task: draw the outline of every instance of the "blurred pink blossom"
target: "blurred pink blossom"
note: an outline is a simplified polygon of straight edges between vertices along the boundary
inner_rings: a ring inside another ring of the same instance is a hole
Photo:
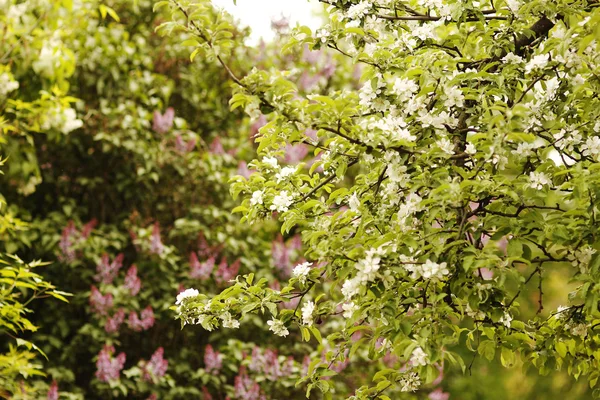
[[[195,149],[196,143],[196,139],[194,138],[191,139],[186,142],[181,135],[177,134],[175,141],[175,148],[177,152],[185,154],[190,152]]]
[[[96,268],[97,273],[94,279],[98,282],[106,284],[111,284],[121,268],[123,263],[124,256],[122,253],[116,256],[112,262],[110,262],[109,255],[105,253],[102,257],[100,262]]]
[[[143,379],[147,381],[151,381],[155,378],[160,378],[164,376],[168,368],[168,360],[163,358],[164,353],[164,349],[160,346],[153,354],[149,362],[143,362],[142,366],[143,374]]]
[[[285,163],[292,164],[296,164],[303,160],[309,152],[308,146],[302,143],[297,144],[293,145],[288,144],[285,149],[285,155],[284,159]]]
[[[117,357],[113,357],[115,350],[113,346],[105,345],[103,349],[99,352],[96,366],[97,370],[95,375],[101,382],[108,382],[118,380],[120,375],[120,371],[123,369],[126,359],[125,353],[121,352]]]
[[[47,400],[58,400],[59,396],[58,391],[58,385],[56,380],[53,380],[49,388],[47,395]]]
[[[204,360],[205,370],[212,373],[216,375],[222,367],[223,359],[223,355],[217,351],[216,352],[210,344],[205,347]]]
[[[250,138],[253,139],[259,134],[260,127],[261,128],[266,125],[267,121],[266,116],[262,114],[261,114],[255,122],[251,124],[250,129]]]
[[[219,137],[218,136],[213,139],[213,140],[209,146],[209,152],[213,154],[220,155],[226,154],[224,149],[221,141]]]
[[[133,330],[137,332],[144,331],[149,329],[153,326],[155,322],[155,318],[153,310],[151,306],[147,306],[144,310],[142,310],[139,318],[135,311],[131,311],[129,315],[128,322],[129,327]]]
[[[128,270],[126,275],[124,284],[125,288],[129,291],[132,296],[136,296],[139,292],[141,288],[141,281],[137,274],[137,269],[136,265],[132,265]]]
[[[160,255],[164,250],[164,244],[162,243],[160,231],[160,226],[159,222],[155,222],[151,236],[150,249],[150,253]]]
[[[440,388],[439,388],[429,394],[428,399],[431,400],[449,400],[451,394],[443,392],[444,391]]]
[[[249,178],[251,174],[256,172],[256,170],[250,170],[247,165],[248,164],[244,161],[240,161],[238,165],[237,174],[244,177],[244,178],[249,179]]]
[[[165,111],[164,115],[158,111],[154,111],[153,116],[153,130],[158,133],[163,134],[169,132],[173,126],[175,113],[174,108],[170,107]]]
[[[121,307],[112,317],[108,318],[105,324],[105,331],[110,334],[118,332],[119,329],[125,318],[125,312]]]
[[[242,366],[239,373],[234,380],[235,398],[239,400],[261,400],[266,399],[265,396],[260,394],[260,385],[247,375],[246,368]]]
[[[100,292],[94,285],[91,286],[90,303],[93,312],[97,313],[101,315],[106,315],[107,311],[113,306],[113,297],[110,293],[104,296]]]
[[[215,257],[210,257],[205,261],[201,263],[198,258],[195,252],[191,252],[189,257],[190,267],[190,278],[195,279],[205,280],[209,278],[214,268],[215,262]]]
[[[237,276],[240,268],[241,262],[238,258],[235,262],[228,266],[227,259],[223,257],[215,273],[215,279],[217,283],[222,284],[228,282],[233,279]]]

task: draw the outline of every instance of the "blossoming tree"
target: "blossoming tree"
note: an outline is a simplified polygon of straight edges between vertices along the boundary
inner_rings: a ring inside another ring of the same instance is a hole
[[[243,75],[230,65],[233,60],[231,26],[223,17],[209,17],[210,1],[172,0],[155,3],[172,11],[172,20],[159,26],[158,32],[180,36],[193,48],[191,56],[213,60],[227,72],[236,91],[230,101],[231,109],[243,108],[253,120],[266,119],[256,138],[259,156],[251,165],[257,172],[235,180],[231,192],[245,200],[236,210],[249,225],[276,214],[284,232],[301,232],[308,262],[296,266],[286,286],[272,289],[267,280],[246,275],[215,297],[190,289],[178,295],[175,309],[182,324],[198,324],[210,331],[221,327],[235,328],[250,314],[262,314],[274,336],[313,338],[328,349],[324,359],[314,358],[301,381],[309,395],[315,388],[332,399],[336,379],[333,364],[390,358],[389,367],[374,373],[373,382],[355,389],[352,399],[395,399],[417,390],[432,392],[441,369],[470,369],[478,356],[510,366],[519,360],[543,374],[562,368],[575,378],[584,377],[594,389],[600,375],[600,314],[598,310],[600,264],[597,214],[600,179],[599,67],[600,12],[595,0],[398,1],[394,0],[320,0],[328,6],[329,22],[315,32],[303,26],[295,29],[283,51],[305,46],[343,55],[349,62],[362,66],[361,87],[344,86],[319,93],[300,91],[287,70],[252,70]],[[309,164],[300,159],[282,166],[278,160],[287,147],[300,144],[307,145],[318,159]],[[561,298],[545,297],[547,277],[560,273],[569,280],[570,294]],[[465,345],[474,355],[466,358],[457,349]],[[297,299],[296,306],[280,309],[278,305]]]

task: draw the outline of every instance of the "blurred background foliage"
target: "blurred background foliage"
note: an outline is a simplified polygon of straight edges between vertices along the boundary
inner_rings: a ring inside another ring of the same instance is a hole
[[[215,399],[304,398],[304,388],[293,387],[313,357],[321,357],[327,344],[302,344],[298,338],[273,339],[256,317],[235,331],[207,332],[196,326],[181,331],[169,308],[182,288],[193,286],[206,293],[217,293],[238,274],[253,272],[276,286],[302,258],[302,245],[295,231],[283,238],[274,220],[253,226],[241,225],[230,210],[237,205],[229,196],[228,181],[234,174],[249,175],[248,163],[256,154],[252,137],[267,120],[260,112],[251,120],[228,108],[231,86],[225,71],[216,63],[197,57],[190,63],[189,49],[181,38],[160,37],[153,31],[166,17],[152,11],[153,2],[145,0],[25,0],[0,0],[0,157],[7,158],[0,181],[0,252],[5,254],[0,289],[1,319],[7,313],[9,301],[27,305],[25,314],[32,325],[14,329],[0,324],[0,397],[17,399],[113,399],[173,399],[186,398]],[[447,399],[509,399],[591,398],[584,383],[574,383],[561,372],[542,377],[477,357],[465,375],[446,373],[438,390],[416,394],[412,398]],[[237,29],[229,65],[241,75],[253,68],[289,71],[303,92],[316,93],[357,85],[357,71],[335,53],[300,49],[284,56],[280,51],[289,29],[283,20],[273,24],[279,39],[253,47],[241,45],[248,31]],[[349,394],[363,382],[366,369],[377,370],[382,364],[365,362],[358,365],[332,365],[347,372],[336,384],[336,399]],[[567,298],[567,274],[557,270],[546,277],[548,298]],[[9,279],[15,268],[29,274],[42,275],[32,286],[14,287]],[[310,158],[306,148],[291,146],[282,162],[293,163]],[[50,299],[27,302],[56,287],[58,297],[71,293],[67,303]],[[18,360],[24,360],[23,369],[6,370]],[[465,361],[473,356],[464,349]],[[538,302],[535,296],[522,301]]]

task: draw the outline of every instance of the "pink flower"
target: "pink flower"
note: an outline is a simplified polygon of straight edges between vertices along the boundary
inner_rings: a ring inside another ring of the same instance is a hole
[[[488,280],[492,280],[494,276],[494,272],[493,271],[489,269],[484,267],[485,268],[480,268],[474,273],[478,276],[481,276],[482,279],[487,281]]]
[[[107,284],[111,284],[122,266],[124,257],[122,253],[116,256],[111,264],[108,254],[105,253],[102,257],[100,263],[96,266],[97,274],[95,277],[95,281]]]
[[[150,249],[150,253],[159,255],[162,254],[163,250],[164,250],[164,246],[161,240],[160,227],[160,223],[156,222],[153,227],[153,229],[151,237]]]
[[[121,307],[112,317],[108,318],[108,319],[105,324],[105,331],[110,334],[118,332],[119,329],[125,318],[125,312]]]
[[[205,257],[209,257],[213,252],[213,250],[206,239],[205,235],[201,232],[198,235],[198,255],[203,258]]]
[[[219,137],[215,137],[209,146],[209,152],[213,154],[220,155],[226,154],[225,153],[225,152],[220,139]]]
[[[149,400],[156,400],[158,399],[157,395],[153,393],[154,394],[152,394],[146,399]]]
[[[266,116],[262,114],[261,114],[257,120],[250,126],[250,138],[253,139],[259,134],[260,127],[261,128],[266,125],[267,121]]]
[[[53,380],[49,388],[47,395],[47,400],[58,400],[59,396],[58,391],[58,385],[56,380]]]
[[[215,258],[211,257],[207,260],[202,263],[200,263],[196,254],[197,253],[192,252],[189,259],[190,263],[190,278],[195,279],[205,280],[209,278],[214,268],[215,262]]]
[[[213,347],[210,344],[205,347],[204,362],[206,371],[211,372],[216,375],[220,370],[222,368],[223,356],[220,352],[214,351]]]
[[[128,320],[128,324],[131,329],[137,332],[144,331],[150,329],[154,325],[155,321],[154,313],[152,307],[148,305],[140,314],[141,318],[140,319],[135,311],[130,312]]]
[[[163,116],[159,111],[154,111],[153,116],[153,130],[158,133],[162,134],[166,133],[171,130],[173,126],[174,118],[175,113],[173,107],[168,107]]]
[[[227,259],[223,258],[220,263],[215,274],[215,280],[220,284],[228,282],[237,276],[241,263],[239,259],[229,266],[227,264]]]
[[[447,400],[450,398],[450,394],[448,393],[442,392],[444,391],[440,388],[437,389],[429,394],[428,399],[433,400]]]
[[[100,292],[94,285],[91,286],[90,303],[93,312],[97,313],[101,315],[106,315],[107,311],[112,307],[113,303],[113,297],[110,293],[104,296]]]
[[[137,269],[136,265],[132,265],[128,270],[126,275],[124,284],[125,288],[129,291],[132,296],[136,296],[139,292],[141,288],[141,281],[137,274]]]
[[[247,179],[249,178],[251,174],[257,172],[254,170],[250,170],[247,165],[248,164],[244,161],[240,161],[238,165],[237,174]]]
[[[180,153],[189,153],[195,148],[196,144],[196,139],[194,138],[191,139],[186,142],[185,141],[181,135],[177,135],[176,137],[175,146],[176,151]]]
[[[59,248],[62,253],[59,257],[60,260],[66,262],[71,262],[75,260],[76,254],[72,247],[74,243],[73,237],[77,232],[74,222],[70,220],[67,225],[62,231],[61,238],[59,242]]]
[[[302,60],[310,64],[316,64],[321,57],[323,53],[321,50],[310,50],[308,46],[306,45],[302,54]]]
[[[291,239],[286,244],[280,234],[272,244],[271,251],[273,263],[276,269],[280,271],[281,275],[286,278],[290,276],[293,268],[292,261],[292,257],[302,246],[301,238],[298,234]]]
[[[156,378],[160,378],[164,376],[167,370],[168,366],[168,360],[163,358],[164,353],[164,349],[160,346],[153,354],[149,362],[143,362],[142,371],[143,369],[143,379],[147,381],[152,381]]]
[[[247,375],[245,367],[241,367],[239,373],[234,380],[235,398],[241,400],[261,400],[266,398],[260,394],[260,385]]]
[[[98,223],[97,219],[94,218],[83,226],[80,235],[81,239],[87,239],[90,235],[94,228],[96,227]]]
[[[118,380],[120,375],[120,371],[123,369],[126,359],[126,354],[122,352],[116,357],[112,358],[115,351],[114,346],[105,345],[98,355],[96,366],[97,370],[95,375],[101,382],[108,382]]]
[[[202,389],[202,392],[203,396],[202,400],[213,400],[213,398],[209,391],[208,391],[207,387],[204,386]]]
[[[306,156],[308,154],[309,150],[308,146],[302,143],[294,145],[287,145],[285,149],[285,154],[284,161],[289,164],[296,164],[303,160]]]

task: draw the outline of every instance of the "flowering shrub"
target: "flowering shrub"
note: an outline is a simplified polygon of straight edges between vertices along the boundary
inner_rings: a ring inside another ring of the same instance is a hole
[[[328,49],[363,67],[360,88],[341,86],[314,93],[285,69],[252,69],[243,75],[229,65],[236,45],[225,17],[206,18],[209,1],[173,0],[156,2],[158,8],[171,10],[172,20],[159,25],[158,32],[181,37],[193,46],[192,56],[213,60],[229,75],[235,90],[230,102],[232,110],[243,109],[253,120],[265,115],[255,135],[259,156],[247,166],[257,172],[233,178],[232,193],[244,199],[236,210],[246,224],[255,224],[276,214],[284,233],[301,233],[307,262],[296,267],[290,279],[277,288],[249,273],[216,296],[187,290],[174,308],[183,325],[200,325],[209,332],[261,314],[273,336],[321,342],[325,359],[313,358],[299,384],[307,386],[307,397],[317,388],[326,399],[339,396],[338,382],[344,382],[351,372],[333,365],[382,362],[385,356],[390,367],[381,369],[349,390],[350,399],[411,398],[410,392],[428,393],[429,398],[448,397],[437,386],[443,369],[471,370],[476,357],[495,360],[508,367],[519,362],[544,374],[560,368],[576,379],[583,376],[598,398],[598,270],[599,264],[596,214],[598,190],[598,82],[600,14],[595,1],[546,0],[493,2],[354,0],[321,1],[328,5],[329,22],[315,32],[303,26],[293,30],[283,51]],[[278,164],[287,148],[301,144],[310,148],[309,156],[321,156],[310,165],[297,158],[286,166]],[[572,292],[548,298],[547,283],[557,276],[570,280]],[[244,385],[248,393],[258,396],[252,385]],[[297,299],[295,307],[280,306]]]
[[[152,30],[167,17],[153,12],[150,0],[102,2],[95,0],[45,2],[0,0],[0,29],[3,33],[0,49],[3,89],[0,105],[1,153],[9,156],[2,188],[2,218],[30,226],[1,236],[1,251],[53,261],[44,271],[44,277],[75,295],[68,306],[45,307],[31,302],[33,321],[39,328],[34,341],[49,358],[42,365],[47,377],[14,382],[19,391],[13,398],[138,398],[143,399],[271,397],[272,393],[294,397],[304,393],[304,387],[294,388],[295,381],[300,378],[307,347],[301,344],[280,350],[269,335],[255,335],[256,329],[224,315],[222,323],[242,336],[236,341],[225,335],[208,335],[179,330],[168,308],[185,287],[193,286],[211,295],[227,287],[238,274],[254,273],[274,284],[289,275],[294,262],[303,256],[298,235],[281,236],[275,220],[244,227],[230,211],[238,204],[229,197],[228,179],[239,173],[251,173],[246,164],[256,153],[250,137],[258,122],[228,111],[229,82],[219,67],[199,58],[190,63],[187,46],[175,39],[158,37]],[[260,59],[273,48],[250,49],[238,44],[234,50],[242,60],[256,60],[263,68],[294,63],[291,58]],[[303,157],[303,149],[292,149],[293,158]],[[198,65],[206,73],[201,76],[195,72]],[[35,362],[35,371],[39,371],[43,361]],[[241,39],[246,32],[234,30]]]

